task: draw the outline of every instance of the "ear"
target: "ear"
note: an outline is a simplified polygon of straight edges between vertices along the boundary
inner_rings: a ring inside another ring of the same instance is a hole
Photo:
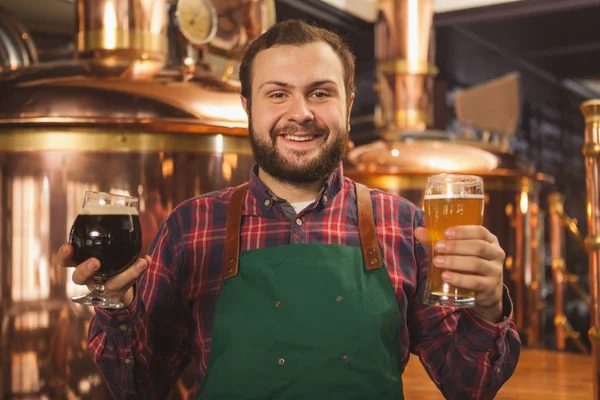
[[[347,117],[347,131],[350,132],[351,127],[350,122],[351,116],[351,112],[355,97],[355,93],[352,93],[350,96],[350,100],[348,104]]]
[[[250,111],[248,108],[248,100],[246,97],[242,96],[240,96],[242,106],[244,109],[248,117],[250,115]]]

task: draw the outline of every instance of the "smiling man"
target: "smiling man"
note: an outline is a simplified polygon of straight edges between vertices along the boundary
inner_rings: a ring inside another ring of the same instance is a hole
[[[342,176],[341,161],[348,146],[350,112],[354,96],[354,57],[336,34],[295,20],[278,23],[251,44],[241,64],[242,104],[248,114],[250,137],[256,160],[247,184],[196,197],[180,204],[165,221],[154,240],[150,254],[106,284],[108,295],[127,304],[122,310],[97,309],[89,334],[89,348],[116,398],[165,398],[192,357],[200,359],[192,399],[403,399],[402,373],[411,352],[418,356],[434,382],[448,399],[491,399],[513,373],[519,356],[520,340],[510,319],[512,310],[509,295],[502,283],[504,253],[495,237],[482,226],[459,226],[447,232],[439,264],[451,272],[445,279],[456,286],[476,290],[477,308],[465,309],[426,307],[421,304],[428,263],[423,212],[404,199],[360,185]],[[85,285],[98,267],[98,260],[91,259],[76,267],[72,281]],[[64,244],[57,257],[64,266],[72,266],[72,247]]]

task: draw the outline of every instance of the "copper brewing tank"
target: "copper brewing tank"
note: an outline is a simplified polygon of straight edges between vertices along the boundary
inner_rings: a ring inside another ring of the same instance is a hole
[[[432,122],[432,106],[433,79],[437,72],[434,61],[432,26],[433,16],[433,0],[379,0],[379,14],[375,29],[376,33],[375,54],[377,62],[377,91],[379,98],[376,117],[377,134],[382,139],[350,150],[345,163],[345,174],[361,183],[404,197],[422,207],[424,191],[428,175],[443,172],[468,173],[483,176],[486,194],[484,225],[496,235],[507,254],[503,278],[513,298],[515,322],[527,345],[535,347],[541,345],[543,332],[541,286],[544,281],[543,214],[538,207],[540,187],[545,177],[537,174],[532,163],[515,156],[505,140],[485,141],[458,134],[430,129]],[[508,95],[514,95],[516,77],[512,75],[486,86],[485,90],[498,90],[498,86],[509,88]],[[478,111],[474,114],[482,119],[483,130],[493,128],[486,123],[499,113],[486,114]],[[461,122],[470,123],[471,109],[466,107],[459,116]],[[500,133],[505,133],[506,126],[517,125],[514,118],[498,125]],[[464,103],[470,106],[481,102],[471,102],[469,96]],[[509,108],[518,110],[518,105],[508,101]],[[494,96],[484,96],[482,101],[494,101]]]
[[[94,310],[71,303],[67,298],[87,290],[71,283],[71,271],[55,265],[54,253],[67,239],[69,229],[82,203],[84,190],[91,189],[140,196],[144,249],[148,247],[165,216],[183,200],[246,181],[253,161],[247,134],[247,117],[241,105],[238,86],[199,72],[192,76],[179,70],[164,68],[167,57],[167,0],[78,0],[74,9],[77,14],[77,59],[28,66],[25,62],[0,74],[0,313],[3,329],[0,338],[0,386],[2,398],[41,396],[54,399],[71,398],[109,398],[102,378],[87,352],[87,327]],[[175,389],[177,399],[185,396],[185,383],[180,383]]]

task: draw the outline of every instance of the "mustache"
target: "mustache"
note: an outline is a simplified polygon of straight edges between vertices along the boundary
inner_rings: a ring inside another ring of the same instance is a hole
[[[326,127],[320,127],[312,122],[308,122],[300,124],[287,124],[283,126],[279,127],[274,127],[270,133],[273,140],[280,135],[285,135],[292,134],[296,133],[300,131],[309,135],[328,135],[331,131]]]

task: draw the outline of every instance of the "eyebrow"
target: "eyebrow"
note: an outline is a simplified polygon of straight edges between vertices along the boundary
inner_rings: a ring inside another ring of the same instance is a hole
[[[314,88],[328,84],[333,85],[337,88],[337,84],[334,80],[325,79],[323,80],[314,81],[307,86],[308,89],[314,89]],[[272,81],[267,81],[261,84],[258,89],[260,91],[264,86],[268,85],[272,85],[277,86],[283,88],[290,88],[294,86],[287,83],[279,81],[271,80]]]

